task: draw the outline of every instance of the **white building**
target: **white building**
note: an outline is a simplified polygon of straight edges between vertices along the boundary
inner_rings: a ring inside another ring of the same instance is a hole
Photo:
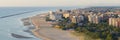
[[[72,23],[77,23],[76,16],[72,16],[72,20],[71,18]]]
[[[88,15],[88,20],[90,23],[94,23],[98,24],[100,22],[101,18],[101,17],[95,14],[93,14],[95,15],[92,14]]]
[[[89,15],[88,16],[88,21],[90,22],[94,22],[92,21],[94,16],[91,14]]]
[[[49,19],[54,20],[55,20],[55,16],[53,12],[51,10],[49,13]]]
[[[49,18],[52,20],[58,20],[62,19],[62,14],[60,14],[50,11],[49,14]]]

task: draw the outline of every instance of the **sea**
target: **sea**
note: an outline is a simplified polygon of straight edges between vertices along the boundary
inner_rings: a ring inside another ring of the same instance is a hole
[[[43,40],[38,38],[37,38],[33,35],[32,35],[29,33],[22,31],[26,29],[26,26],[24,26],[21,20],[23,18],[30,17],[38,14],[45,13],[50,11],[54,11],[58,9],[68,10],[69,9],[73,9],[77,7],[0,7],[0,40]],[[11,37],[11,33],[13,33],[26,36],[30,37],[34,37],[32,38],[26,38],[28,39],[23,38],[19,39],[21,38],[16,38],[12,36]]]

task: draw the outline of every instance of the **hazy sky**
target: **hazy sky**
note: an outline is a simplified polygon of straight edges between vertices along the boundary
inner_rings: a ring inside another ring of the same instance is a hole
[[[0,0],[0,7],[4,7],[5,6],[6,7],[11,6],[9,7],[13,6],[11,7],[21,6],[25,6],[23,7],[30,6],[41,6],[39,7],[43,6],[41,7],[46,6],[116,6],[120,5],[120,0]]]

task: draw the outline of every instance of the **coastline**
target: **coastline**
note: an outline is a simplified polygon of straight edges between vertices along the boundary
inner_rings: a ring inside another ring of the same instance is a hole
[[[34,19],[40,19],[37,17],[44,17],[42,16],[46,17],[44,16],[48,14],[49,13],[44,13],[40,14],[37,14],[34,16],[29,17],[21,19],[22,23],[23,21],[24,26],[28,26],[28,28],[30,28],[29,25],[33,25],[34,28],[26,30],[29,31],[30,31],[30,33],[36,37],[41,39],[44,40],[50,40],[50,39],[44,36],[39,33],[40,28],[38,28],[38,24],[36,20]]]
[[[48,22],[45,20],[46,16],[48,13],[44,13],[46,14],[38,14],[35,16],[29,17],[31,21],[32,25],[34,25],[35,28],[31,30],[30,30],[34,36],[43,40],[80,40],[79,37],[73,36],[71,33],[71,32],[58,29],[52,27],[52,24],[49,22]]]
[[[38,24],[36,20],[35,19],[41,15],[45,15],[49,14],[47,13],[43,14],[39,14],[35,16],[31,17],[32,24],[34,25],[35,29],[31,30],[31,31],[35,37],[39,38],[43,40],[49,40],[51,39],[47,37],[42,35],[42,34],[39,33],[39,31],[40,29]],[[45,17],[46,16],[44,16],[44,17]]]

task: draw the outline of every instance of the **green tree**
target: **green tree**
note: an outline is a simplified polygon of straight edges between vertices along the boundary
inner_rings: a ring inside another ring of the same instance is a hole
[[[81,27],[77,27],[75,30],[75,31],[80,32],[81,32]]]
[[[110,34],[108,34],[106,38],[106,40],[112,40],[112,35]]]
[[[71,23],[66,25],[68,26],[66,27],[71,28],[73,28],[77,25],[75,23]]]

